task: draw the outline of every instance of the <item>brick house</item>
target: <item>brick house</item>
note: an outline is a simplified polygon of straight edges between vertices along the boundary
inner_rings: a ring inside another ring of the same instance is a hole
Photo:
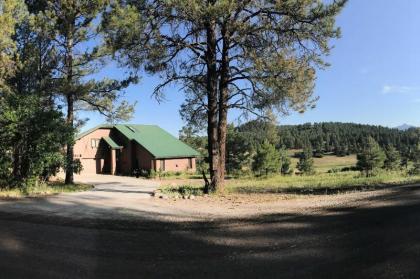
[[[195,171],[196,167],[196,158],[199,153],[161,128],[155,125],[117,124],[119,125],[100,125],[78,135],[75,142],[74,149],[74,159],[79,159],[84,167],[82,173],[118,174],[127,175],[132,175],[135,169],[170,171]]]

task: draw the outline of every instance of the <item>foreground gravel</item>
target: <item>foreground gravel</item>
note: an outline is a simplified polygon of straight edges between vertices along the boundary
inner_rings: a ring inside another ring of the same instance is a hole
[[[134,197],[125,205],[111,199],[108,207],[104,198],[101,205],[89,199],[89,193],[76,201],[73,197],[66,200],[67,194],[48,198],[0,202],[0,269],[3,278],[420,278],[420,186],[407,186],[378,191],[351,193],[329,196],[305,196],[247,195],[176,200]]]

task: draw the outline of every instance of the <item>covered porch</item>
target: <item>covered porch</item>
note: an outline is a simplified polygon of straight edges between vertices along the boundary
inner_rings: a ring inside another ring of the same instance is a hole
[[[104,174],[109,174],[113,175],[117,174],[121,172],[120,165],[120,161],[121,153],[123,146],[118,145],[112,138],[108,137],[102,137],[100,142],[102,156],[97,159],[97,173]]]

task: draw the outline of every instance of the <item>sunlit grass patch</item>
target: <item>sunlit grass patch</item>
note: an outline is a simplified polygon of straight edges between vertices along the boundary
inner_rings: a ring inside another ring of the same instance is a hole
[[[366,177],[357,171],[347,171],[349,172],[326,173],[317,173],[313,175],[292,175],[286,176],[276,175],[265,177],[250,177],[252,176],[226,180],[225,194],[229,194],[242,193],[246,194],[259,193],[257,194],[272,193],[285,193],[308,194],[326,194],[349,191],[377,189],[397,185],[420,183],[420,176],[408,176],[405,171],[385,172],[387,171],[379,172],[376,176]],[[180,185],[167,185],[161,186],[160,190],[167,195],[203,195],[203,182],[201,184],[184,182]]]
[[[16,187],[18,188],[2,187],[0,190],[0,198],[10,198],[31,197],[42,196],[63,193],[73,192],[86,191],[94,187],[92,185],[82,184],[75,184],[67,185],[63,183],[59,182],[52,183],[40,183],[36,185],[28,187]]]
[[[303,193],[319,192],[320,193],[331,191],[342,191],[364,189],[372,189],[395,185],[416,183],[420,183],[420,176],[409,176],[402,172],[382,172],[375,176],[370,177],[366,177],[357,172],[323,173],[319,173],[314,175],[304,176],[297,175],[291,176],[280,176],[278,175],[270,177],[254,178],[231,180],[227,181],[226,191],[232,193],[286,193],[290,192]]]

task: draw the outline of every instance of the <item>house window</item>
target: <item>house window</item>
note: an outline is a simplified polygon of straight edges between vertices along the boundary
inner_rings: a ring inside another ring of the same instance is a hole
[[[160,169],[161,171],[165,171],[165,160],[160,160]]]
[[[91,139],[91,147],[93,148],[97,148],[99,147],[100,139]]]
[[[193,163],[192,158],[188,158],[188,168],[191,169],[193,168]]]

